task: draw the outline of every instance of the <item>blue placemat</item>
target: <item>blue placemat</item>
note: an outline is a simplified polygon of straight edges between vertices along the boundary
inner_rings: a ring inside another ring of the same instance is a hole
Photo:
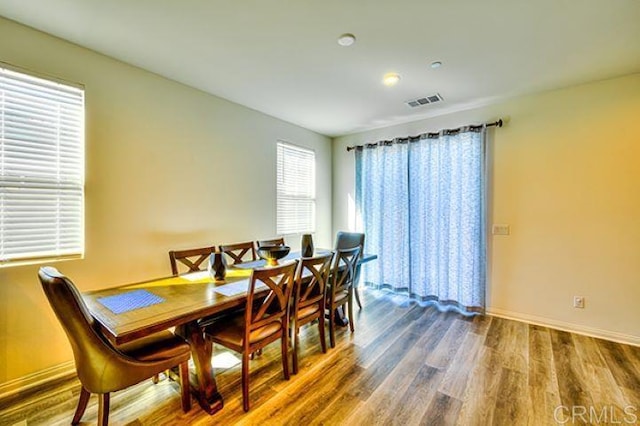
[[[150,306],[156,304],[162,303],[166,300],[146,290],[136,290],[111,296],[102,297],[97,299],[100,303],[116,314],[119,314],[137,309]]]
[[[265,261],[263,260],[257,260],[255,261],[251,261],[239,263],[233,265],[233,268],[242,269],[253,269],[263,267],[265,266]]]

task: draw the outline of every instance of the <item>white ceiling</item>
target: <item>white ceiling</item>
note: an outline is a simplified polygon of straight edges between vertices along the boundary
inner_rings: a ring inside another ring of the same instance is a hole
[[[210,93],[329,136],[340,135],[441,114],[513,96],[640,72],[640,0],[313,0],[0,0],[0,15]],[[412,110],[404,101],[438,92],[446,101]],[[390,88],[381,84],[382,75],[393,70],[403,77],[397,86]],[[355,33],[358,42],[350,47],[340,47],[335,40],[344,32]],[[445,65],[435,70],[428,66],[437,59]]]

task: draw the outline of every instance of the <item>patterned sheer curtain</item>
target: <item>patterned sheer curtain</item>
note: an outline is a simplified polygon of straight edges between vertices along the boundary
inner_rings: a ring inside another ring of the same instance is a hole
[[[365,252],[377,253],[379,258],[362,269],[364,281],[370,285],[391,288],[421,300],[433,300],[469,311],[484,311],[486,278],[485,191],[485,142],[486,129],[470,127],[454,134],[444,131],[439,134],[425,134],[416,139],[368,145],[356,150],[356,201],[361,229],[366,235]]]

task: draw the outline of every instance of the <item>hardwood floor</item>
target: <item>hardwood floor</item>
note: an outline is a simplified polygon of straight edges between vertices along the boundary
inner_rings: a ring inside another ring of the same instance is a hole
[[[470,318],[451,312],[443,312],[377,291],[362,291],[364,308],[356,313],[356,331],[352,336],[346,327],[337,332],[337,347],[321,354],[316,326],[305,327],[301,340],[300,373],[286,382],[282,377],[278,342],[269,346],[251,364],[250,383],[251,411],[244,414],[242,407],[239,364],[227,369],[216,369],[216,378],[225,402],[224,410],[212,416],[206,415],[196,404],[188,414],[181,413],[177,384],[166,379],[155,386],[150,380],[112,395],[111,424],[148,425],[266,424],[433,425],[554,425],[560,422],[568,424],[640,424],[640,348],[493,317],[481,316]],[[69,424],[78,398],[79,385],[76,379],[66,379],[44,389],[0,402],[0,425]],[[97,400],[93,395],[82,424],[96,424]],[[215,354],[226,352],[220,347],[215,347]]]

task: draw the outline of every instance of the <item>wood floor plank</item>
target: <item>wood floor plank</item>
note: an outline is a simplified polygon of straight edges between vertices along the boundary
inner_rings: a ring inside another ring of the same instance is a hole
[[[485,340],[485,345],[503,354],[502,360],[503,366],[520,372],[526,374],[528,369],[529,349],[528,351],[529,339],[528,335],[529,329],[527,324],[500,318],[493,318]]]
[[[505,346],[504,344],[503,366],[527,375],[528,370],[529,354],[528,346],[529,342],[529,328],[527,324],[520,322],[512,321],[508,321],[506,328],[506,335],[504,336]]]
[[[506,344],[507,343],[503,337],[506,335],[506,329],[508,321],[502,318],[494,317],[491,322],[487,331],[485,342],[485,346],[497,351],[501,351]]]
[[[557,347],[561,345],[574,346],[574,340],[572,337],[571,333],[561,330],[550,329],[550,333],[553,345]]]
[[[640,420],[640,389],[631,389],[622,387],[621,390],[625,398],[626,407],[631,407],[636,409],[636,415],[637,413]]]
[[[369,312],[368,309],[357,310],[355,314],[356,318],[355,326],[358,332],[354,336],[354,343],[360,346],[365,346],[375,339],[400,317],[413,307],[416,303],[400,305],[393,303],[387,297],[378,299]]]
[[[582,359],[583,363],[587,363],[592,364],[598,367],[605,367],[606,364],[599,348],[597,344],[596,339],[578,334],[573,334],[572,337],[578,356]]]
[[[550,333],[548,328],[534,325],[529,325],[529,361],[534,360],[546,364],[552,363],[553,357],[553,353]]]
[[[357,383],[353,385],[354,391],[361,399],[366,400],[387,377],[395,367],[399,363],[403,362],[406,356],[418,340],[420,336],[411,332],[410,330],[406,330],[394,343],[394,345],[390,347],[371,365],[367,368],[365,372]]]
[[[417,344],[427,355],[432,353],[444,337],[453,323],[456,317],[446,312],[435,312],[435,313],[423,316],[423,317],[415,322],[411,327],[411,331],[414,333],[422,336],[417,343]]]
[[[557,372],[558,385],[562,403],[566,406],[579,406],[588,407],[594,404],[588,392],[588,385],[584,377],[584,373],[580,358],[578,356],[569,333],[563,331],[551,330],[552,343],[555,368]]]
[[[424,364],[424,359],[438,345],[450,326],[452,317],[450,313],[439,311],[431,306],[425,310],[425,314],[411,325],[408,330],[420,336],[408,356],[419,361],[418,373],[404,391],[402,395],[394,399],[387,399],[384,404],[387,408],[386,414],[382,414],[376,419],[376,423],[387,424],[396,424],[403,419],[407,420],[406,424],[417,424],[420,420],[431,399],[435,394],[444,373],[437,369]],[[367,400],[367,405],[376,405],[375,399]],[[416,406],[417,411],[409,409]]]
[[[474,315],[472,323],[469,329],[469,332],[477,334],[485,337],[487,333],[492,321],[493,317],[486,315]]]
[[[611,371],[617,383],[622,387],[633,389],[640,389],[640,372],[636,369],[634,364],[627,356],[628,351],[625,351],[621,345],[616,343],[599,339],[597,343],[608,367]]]
[[[449,364],[454,357],[459,348],[460,343],[466,334],[467,332],[467,326],[465,322],[458,319],[454,319],[453,322],[439,343],[429,355],[427,356],[426,363],[436,368],[446,369]]]
[[[493,418],[493,425],[527,424],[531,413],[529,390],[526,375],[511,369],[503,367],[498,391],[499,397],[497,400]]]
[[[313,392],[311,398],[297,399],[299,407],[287,415],[285,424],[301,425],[308,424],[314,424],[315,420],[326,407],[329,404],[336,400],[341,394],[335,391],[340,386],[344,386],[344,383],[349,383],[355,381],[364,373],[364,369],[358,365],[352,364],[339,377],[340,384],[334,387],[322,386],[321,392]],[[356,406],[351,409],[353,410],[362,403],[356,401]]]
[[[403,358],[393,369],[383,381],[377,386],[372,394],[366,399],[366,403],[357,411],[352,414],[345,422],[350,423],[356,422],[363,424],[389,424],[394,416],[389,416],[394,413],[388,406],[395,401],[399,401],[402,405],[404,402],[401,397],[412,384],[418,370],[419,370],[425,365],[424,361],[425,357],[428,353],[421,342],[429,333],[415,335],[420,337],[413,346]],[[424,313],[430,319],[435,320],[435,312],[430,312]],[[407,332],[415,334],[411,326],[407,328]]]
[[[498,397],[498,392],[503,369],[502,366],[501,354],[495,350],[486,345],[481,348],[477,359],[477,363],[471,374],[472,380],[470,380],[466,390],[457,424],[482,426],[492,424],[495,409]]]
[[[470,378],[470,374],[478,356],[479,350],[483,343],[483,339],[480,335],[470,332],[468,330],[454,357],[449,364],[445,374],[438,390],[441,393],[460,400],[464,400],[464,395],[468,382]]]
[[[632,362],[635,366],[638,371],[640,371],[640,346],[634,346],[630,345],[620,344],[620,345],[623,349],[623,351],[627,353],[627,356]]]
[[[614,406],[622,410],[626,405],[626,399],[621,388],[619,388],[610,370],[605,367],[600,367],[590,363],[585,363],[583,367],[585,372],[585,380],[587,384],[589,394],[596,408],[600,411],[604,408]]]
[[[376,389],[387,377],[394,368],[396,364],[400,363],[419,338],[419,336],[407,330],[403,334],[394,345],[388,348],[383,355],[376,359],[376,361],[355,380],[343,390],[339,391],[339,397],[331,403],[319,414],[318,421],[325,424],[334,424],[347,418],[360,407],[360,402],[364,403]]]
[[[562,405],[554,361],[551,337],[548,328],[534,325],[529,325],[529,357],[528,384],[530,399],[529,405],[531,410],[529,424],[533,426],[546,426],[557,425],[554,413],[557,408]]]
[[[405,329],[414,321],[418,319],[425,313],[417,304],[411,307],[397,317],[394,321],[389,321],[390,325],[372,341],[366,345],[359,362],[360,365],[367,368],[396,341]]]
[[[297,414],[295,408],[304,408],[304,412],[317,412],[323,409],[327,400],[335,390],[351,380],[364,369],[355,364],[354,353],[356,349],[353,345],[349,346],[332,351],[322,360],[305,372],[305,380],[300,380],[300,373],[292,378],[291,382],[284,382],[288,384],[268,401],[247,414],[246,419],[249,423],[254,420],[271,420],[283,423]],[[298,403],[291,409],[290,404],[296,401],[304,402],[304,407]],[[330,370],[331,374],[327,374]]]
[[[449,396],[438,392],[434,397],[422,418],[421,423],[435,426],[444,425],[455,425],[463,402]]]
[[[390,401],[389,412],[385,414],[383,420],[386,424],[390,424],[399,426],[419,424],[431,401],[435,395],[443,375],[442,371],[428,365],[423,364],[417,371],[413,380],[396,401]]]
[[[529,405],[530,409],[529,418],[527,424],[534,426],[556,426],[558,423],[554,417],[555,411],[562,404],[558,390],[551,392],[544,389],[545,388],[530,385],[529,388],[530,403]]]

